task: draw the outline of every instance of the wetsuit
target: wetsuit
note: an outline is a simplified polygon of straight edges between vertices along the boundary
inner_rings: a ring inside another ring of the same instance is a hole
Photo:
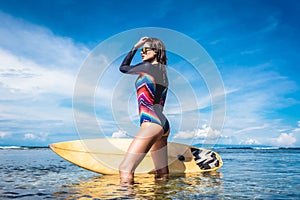
[[[169,129],[169,123],[164,114],[162,113],[167,93],[168,87],[168,81],[166,71],[166,66],[161,64],[152,64],[148,62],[143,62],[136,65],[130,65],[133,58],[137,50],[133,48],[127,55],[123,61],[120,67],[120,71],[124,73],[133,74],[139,75],[135,83],[137,94],[137,98],[139,107],[140,125],[144,122],[150,122],[155,123],[161,125],[165,134]]]

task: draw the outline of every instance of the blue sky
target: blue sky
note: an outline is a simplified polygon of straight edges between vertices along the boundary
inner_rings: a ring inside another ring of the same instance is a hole
[[[75,127],[72,100],[76,79],[82,65],[89,54],[102,42],[115,35],[128,30],[145,27],[158,27],[170,29],[181,33],[198,42],[207,52],[216,65],[223,80],[226,96],[226,117],[222,131],[213,130],[218,136],[218,143],[231,144],[256,144],[278,146],[300,146],[300,91],[299,66],[300,34],[299,17],[300,5],[297,0],[275,0],[271,2],[266,0],[194,1],[154,1],[149,2],[135,1],[80,1],[0,0],[0,145],[46,145],[50,143],[80,138]],[[189,126],[185,123],[179,131],[176,119],[172,118],[178,94],[170,92],[168,97],[169,105],[166,109],[166,113],[174,127],[170,139],[185,142],[193,136],[196,142],[201,142],[201,138],[208,137],[210,110],[208,93],[203,80],[198,79],[203,86],[190,84],[193,89],[197,88],[197,104],[199,104],[200,120],[199,126]],[[101,106],[110,104],[103,95],[109,86],[97,89],[101,94],[96,97],[97,102],[103,102],[95,113],[107,136],[116,135],[135,135],[111,123],[107,113],[110,107],[105,112]],[[181,81],[189,80],[192,72],[190,67],[181,67],[187,64],[172,56],[170,71],[180,69],[184,77]],[[129,105],[134,104],[134,93],[130,93]],[[134,122],[137,118],[137,113],[128,117]],[[123,79],[133,85],[134,79]],[[131,113],[135,113],[135,107],[129,107]],[[112,66],[118,66],[119,58]],[[128,45],[132,44],[136,41],[128,41]],[[122,77],[119,73],[115,78]]]

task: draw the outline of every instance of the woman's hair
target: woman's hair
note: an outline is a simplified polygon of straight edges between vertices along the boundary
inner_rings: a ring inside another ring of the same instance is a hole
[[[166,48],[164,44],[160,39],[156,38],[149,38],[145,41],[150,44],[150,48],[154,49],[154,50],[156,53],[156,57],[158,62],[162,64],[166,65],[167,63]]]

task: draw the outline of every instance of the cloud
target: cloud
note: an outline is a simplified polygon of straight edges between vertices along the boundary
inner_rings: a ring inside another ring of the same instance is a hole
[[[10,133],[6,132],[0,132],[0,138],[2,139],[11,135]]]
[[[66,96],[71,96],[75,79],[74,73],[65,69],[49,69],[45,67],[40,66],[33,61],[28,59],[16,56],[6,50],[0,49],[0,67],[1,65],[0,74],[0,87],[7,92],[7,95],[0,97],[0,99],[4,99],[9,100],[6,98],[10,97],[10,99],[19,98],[24,98],[24,95],[27,96],[37,95],[43,93],[49,93],[61,95]]]
[[[257,145],[261,144],[257,139],[249,138],[248,138],[245,140],[240,141],[239,145],[240,144],[251,145]]]
[[[112,136],[112,138],[128,138],[129,136],[126,131],[121,130],[117,130],[119,131],[113,133]]]
[[[78,66],[86,56],[90,50],[83,45],[74,43],[72,39],[65,37],[56,36],[52,31],[44,27],[33,24],[25,21],[21,19],[15,18],[7,14],[0,12],[1,23],[0,30],[0,46],[5,49],[11,52],[19,58],[26,58],[29,60],[34,60],[38,65],[45,66],[48,68],[62,69],[63,68],[74,69],[76,70]]]
[[[61,129],[69,129],[72,123],[72,117],[71,108],[61,107],[61,102],[71,98],[73,89],[74,75],[66,70],[50,69],[43,66],[40,66],[33,61],[26,58],[16,56],[6,50],[0,49],[0,103],[0,111],[1,109],[0,119],[6,119],[2,121],[0,131],[5,129],[7,132],[18,133],[26,127],[33,132],[39,131],[39,129],[44,129],[44,131],[53,130],[57,128],[60,131],[65,132]]]
[[[272,139],[274,144],[277,146],[293,146],[295,142],[296,144],[297,139],[294,137],[293,133],[281,133],[281,135],[277,138]]]
[[[4,13],[0,12],[0,17],[2,22],[0,28],[0,64],[1,68],[0,73],[1,81],[0,86],[14,93],[14,96],[18,96],[18,93],[22,95],[27,94],[32,95],[39,93],[52,93],[69,96],[72,94],[73,86],[76,76],[77,71],[86,56],[89,52],[89,49],[82,45],[74,43],[70,38],[56,36],[48,29],[13,17]]]
[[[50,30],[44,27],[36,25],[0,12],[0,98],[0,126],[1,138],[9,139],[11,144],[14,141],[20,141],[22,137],[27,142],[40,141],[45,142],[49,139],[48,133],[52,134],[61,133],[61,137],[74,132],[74,127],[71,103],[77,72],[82,62],[89,52],[89,49],[81,44],[75,43],[71,38],[57,36]],[[18,138],[8,137],[12,135]]]
[[[253,127],[249,127],[236,131],[235,134],[241,134],[249,132],[253,132],[255,130],[263,130],[269,127],[267,126],[269,125],[263,124],[265,125]]]
[[[275,15],[270,15],[266,20],[265,25],[262,29],[258,31],[259,34],[266,33],[274,31],[278,28],[279,22]]]
[[[298,127],[293,130],[294,133],[300,133],[300,121],[298,121],[297,124]]]
[[[272,138],[271,142],[272,142],[273,145],[280,146],[288,147],[292,146],[299,145],[300,133],[300,121],[297,122],[297,127],[296,127],[292,129],[288,132],[281,133],[277,138]]]
[[[202,128],[198,129],[182,131],[180,131],[172,137],[175,139],[205,139],[216,138],[220,137],[220,131],[218,130],[214,130],[206,124],[202,125]]]
[[[42,133],[37,133],[35,134],[31,133],[27,133],[24,135],[24,139],[26,140],[41,141],[46,141],[48,136],[48,133],[46,133],[40,132]]]
[[[24,135],[24,139],[35,139],[36,137],[34,134],[28,133]]]
[[[273,70],[272,63],[259,64],[261,65],[251,67],[249,66],[244,66],[228,67],[228,74],[224,75],[224,80],[226,88],[234,88],[232,92],[227,94],[226,115],[226,122],[222,133],[228,136],[236,134],[244,134],[246,133],[257,134],[261,133],[274,135],[280,129],[284,126],[281,122],[281,119],[275,119],[270,117],[267,113],[275,113],[280,109],[294,105],[296,102],[287,95],[297,90],[297,86],[294,82],[283,76],[278,72]]]

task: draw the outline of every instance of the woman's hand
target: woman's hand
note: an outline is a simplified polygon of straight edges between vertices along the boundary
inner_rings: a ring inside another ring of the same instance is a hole
[[[149,38],[147,37],[144,37],[140,38],[140,39],[134,46],[135,49],[137,49],[143,46],[147,40]]]

